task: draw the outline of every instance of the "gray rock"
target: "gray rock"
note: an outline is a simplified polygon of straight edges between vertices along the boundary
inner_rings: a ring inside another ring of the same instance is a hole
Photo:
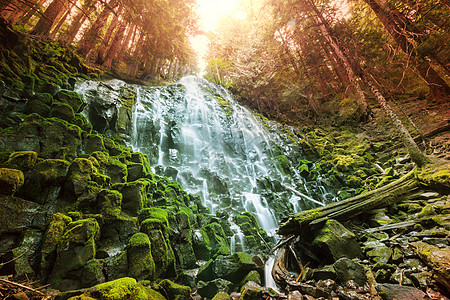
[[[214,263],[214,272],[219,278],[223,278],[232,282],[235,284],[239,284],[250,271],[255,270],[262,270],[262,265],[257,265],[261,260],[257,257],[247,253],[239,252],[229,256],[219,257]]]
[[[376,289],[380,295],[384,300],[422,300],[427,295],[419,289],[413,287],[394,284],[383,283],[385,284],[377,284]]]
[[[200,295],[204,297],[211,298],[215,296],[218,292],[222,292],[229,293],[232,291],[233,283],[224,279],[220,278],[207,282],[199,281],[197,285],[197,290]]]
[[[340,259],[334,263],[334,268],[336,272],[337,276],[341,283],[345,283],[350,280],[355,281],[360,287],[364,286],[367,281],[367,279],[364,268],[362,265],[350,259],[344,257]]]

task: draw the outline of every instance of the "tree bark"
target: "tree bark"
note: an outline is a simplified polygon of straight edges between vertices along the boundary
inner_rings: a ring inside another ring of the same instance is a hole
[[[384,10],[376,0],[365,0],[367,4],[371,7],[388,32],[404,52],[409,55],[414,62],[417,70],[420,75],[425,81],[429,87],[430,93],[429,99],[432,101],[443,102],[449,102],[450,88],[447,84],[425,59],[417,56],[414,50],[414,45],[408,40],[407,36],[403,33],[403,29],[398,26],[395,22],[395,16],[387,10]]]
[[[360,80],[353,69],[349,59],[341,48],[336,40],[332,35],[332,31],[328,23],[325,19],[322,14],[311,0],[307,0],[308,4],[315,13],[317,17],[317,23],[322,34],[328,44],[332,49],[339,61],[341,62],[352,85],[354,87],[357,94],[357,100],[361,110],[362,116],[362,120],[365,121],[369,119],[372,114],[365,95],[360,85]]]
[[[82,38],[79,43],[77,51],[86,58],[87,55],[97,44],[100,39],[100,36],[102,29],[105,25],[112,11],[118,4],[118,0],[110,0],[108,4],[104,7],[102,11],[93,24],[84,34]]]
[[[124,33],[126,29],[126,25],[124,21],[119,25],[119,27],[112,41],[111,40],[111,45],[105,57],[105,62],[104,60],[103,66],[108,67],[106,68],[111,68],[112,62],[115,57],[116,57],[118,49],[121,47],[121,41],[123,38]]]
[[[86,1],[82,8],[76,15],[73,19],[69,27],[65,33],[63,34],[62,41],[68,45],[72,44],[82,25],[89,16],[93,11],[95,7],[93,4],[93,0],[89,0],[87,1]]]
[[[103,39],[98,51],[97,55],[96,64],[101,65],[104,63],[105,56],[109,45],[110,45],[110,41],[113,33],[114,31],[117,27],[119,21],[118,17],[114,17]]]
[[[53,0],[47,8],[31,32],[33,34],[41,35],[45,36],[49,34],[55,23],[58,21],[62,14],[66,12],[65,8],[67,4],[67,0]]]
[[[65,22],[67,18],[70,14],[75,4],[76,3],[72,1],[69,5],[69,7],[65,14],[62,16],[58,23],[49,35],[50,40],[51,39],[54,39],[59,32],[61,28]]]

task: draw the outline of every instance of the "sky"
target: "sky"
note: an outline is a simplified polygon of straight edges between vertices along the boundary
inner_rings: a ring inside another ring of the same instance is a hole
[[[220,18],[228,14],[233,13],[237,8],[239,0],[197,0],[198,9],[198,13],[200,17],[200,31],[206,32],[213,31],[217,28]],[[191,38],[191,43],[194,49],[199,55],[199,66],[202,72],[206,67],[206,62],[204,58],[207,52],[208,46],[209,41],[207,37],[203,35],[198,35]]]

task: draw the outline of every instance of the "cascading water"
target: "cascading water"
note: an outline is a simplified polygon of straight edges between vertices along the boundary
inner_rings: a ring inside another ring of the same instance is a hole
[[[108,82],[102,87],[100,83],[86,82],[78,85],[78,89],[82,94],[97,84],[97,95],[109,89],[116,92],[125,87],[134,90],[137,96],[134,106],[128,139],[131,146],[137,151],[148,154],[155,172],[179,182],[188,193],[200,195],[204,206],[209,208],[212,214],[225,209],[231,217],[247,211],[255,216],[261,226],[268,234],[273,236],[280,217],[301,209],[314,207],[323,203],[336,200],[325,187],[319,185],[312,189],[306,186],[297,169],[297,161],[302,158],[301,149],[293,142],[286,138],[278,126],[269,122],[262,122],[247,109],[237,104],[225,89],[216,86],[203,79],[191,76],[181,79],[178,83],[163,87],[149,87],[130,85],[117,81]],[[246,247],[242,232],[231,220],[233,235],[231,239],[231,251],[245,251]],[[115,114],[119,118],[124,114],[119,112]],[[105,111],[109,112],[109,107],[105,107]]]

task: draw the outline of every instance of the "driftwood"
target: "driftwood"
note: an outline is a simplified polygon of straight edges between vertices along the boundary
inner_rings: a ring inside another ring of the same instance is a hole
[[[375,190],[338,202],[314,209],[292,214],[281,224],[278,230],[278,234],[283,235],[288,235],[292,234],[297,235],[307,232],[313,225],[322,223],[329,219],[335,219],[339,221],[345,221],[353,217],[376,208],[390,205],[408,199],[419,186],[419,182],[414,178],[414,170],[401,178],[387,185]]]

